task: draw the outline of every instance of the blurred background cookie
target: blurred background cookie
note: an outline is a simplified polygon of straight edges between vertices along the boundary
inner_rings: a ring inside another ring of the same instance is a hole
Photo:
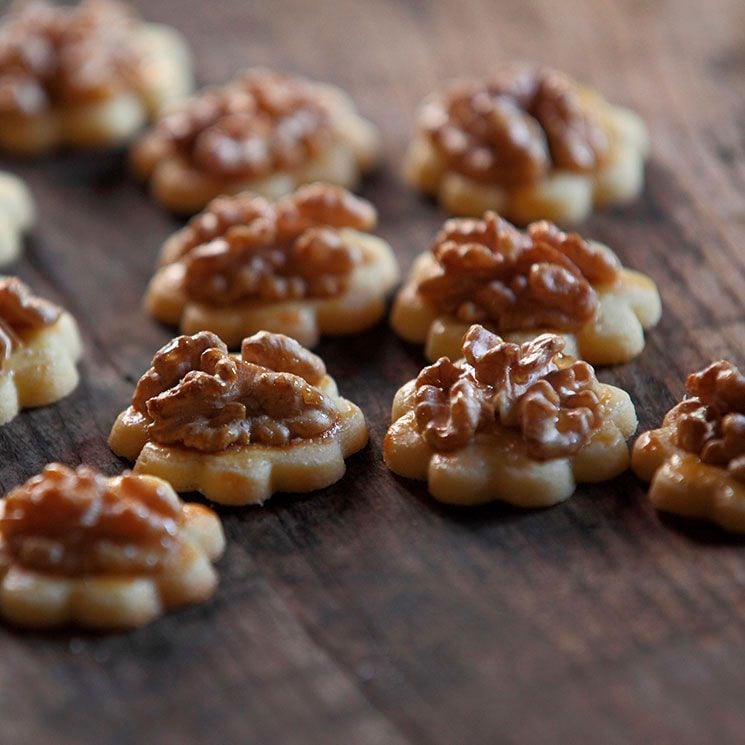
[[[160,119],[132,148],[131,161],[136,174],[149,182],[153,197],[164,206],[176,212],[187,214],[197,212],[216,196],[248,190],[270,198],[282,197],[304,183],[323,181],[349,188],[356,188],[362,175],[374,167],[379,159],[378,129],[358,114],[351,98],[338,87],[255,67],[244,72],[228,83],[200,91],[183,105]]]
[[[504,67],[487,79],[460,81],[429,97],[420,109],[416,133],[405,158],[404,176],[411,185],[436,197],[446,210],[457,215],[479,215],[486,210],[496,210],[519,225],[542,218],[565,224],[583,221],[595,207],[626,203],[638,197],[643,187],[644,162],[648,149],[648,134],[641,119],[628,109],[609,104],[598,92],[579,84],[557,70],[536,65],[518,64]]]
[[[0,20],[0,148],[9,152],[32,155],[48,152],[62,146],[93,148],[120,145],[128,140],[165,106],[185,96],[192,88],[191,54],[182,36],[171,27],[144,22],[129,5],[112,0],[85,0],[74,6],[59,5],[43,0],[16,3]]]

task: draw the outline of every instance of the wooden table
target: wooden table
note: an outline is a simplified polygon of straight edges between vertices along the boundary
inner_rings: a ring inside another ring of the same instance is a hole
[[[43,635],[0,630],[0,741],[3,745],[170,744],[311,745],[481,745],[537,743],[721,745],[745,740],[745,545],[710,528],[662,520],[649,508],[643,487],[630,473],[596,488],[583,488],[563,506],[527,513],[497,505],[472,510],[438,507],[421,486],[395,478],[381,463],[381,448],[393,392],[422,366],[421,352],[400,342],[384,325],[357,338],[323,342],[320,350],[342,389],[365,410],[372,431],[370,447],[350,460],[347,475],[338,485],[311,496],[277,496],[265,508],[221,509],[229,541],[214,602],[174,614],[137,633],[101,637],[79,633]],[[679,396],[686,373],[721,355],[745,364],[745,247],[745,5],[739,0],[509,0],[453,1],[273,0],[269,2],[140,0],[148,17],[181,26],[195,47],[201,81],[221,81],[246,64],[272,65],[341,84],[385,131],[386,165],[362,190],[381,210],[381,233],[393,243],[404,267],[432,238],[443,216],[401,184],[396,173],[420,98],[451,75],[486,72],[498,61],[520,58],[555,64],[641,112],[651,126],[654,146],[644,198],[631,208],[597,215],[582,229],[615,247],[625,262],[656,277],[664,298],[664,319],[635,363],[601,372],[601,379],[627,387],[638,406],[641,430],[652,426]],[[7,491],[52,460],[92,464],[114,474],[125,466],[105,445],[109,428],[153,354],[172,334],[145,317],[139,304],[161,241],[179,224],[152,204],[128,174],[122,153],[66,154],[39,163],[1,162],[28,179],[40,207],[40,220],[17,272],[41,292],[63,303],[78,317],[86,340],[83,380],[76,393],[56,406],[24,413],[0,431],[0,486]]]

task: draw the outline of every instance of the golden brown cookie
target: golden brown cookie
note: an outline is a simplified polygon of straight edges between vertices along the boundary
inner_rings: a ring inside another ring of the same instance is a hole
[[[223,553],[225,541],[220,521],[212,511],[200,505],[182,503],[170,485],[156,477],[127,473],[110,479],[86,465],[74,470],[55,462],[0,501],[0,616],[21,627],[40,628],[73,625],[102,630],[117,630],[143,626],[171,608],[204,601],[214,593],[218,579],[211,562]]]
[[[506,342],[480,325],[471,326],[463,338],[461,359],[441,358],[396,392],[392,410],[392,422],[384,442],[384,462],[399,476],[427,481],[430,493],[441,502],[471,506],[499,499],[521,507],[551,506],[570,497],[579,482],[599,482],[612,478],[627,469],[630,458],[626,440],[638,426],[634,407],[626,391],[598,382],[592,367],[565,354],[563,337],[545,334],[521,345]]]
[[[340,187],[316,183],[273,202],[251,193],[219,197],[163,245],[160,267],[149,285],[145,300],[147,311],[160,321],[179,327],[184,334],[208,329],[221,337],[230,347],[238,346],[244,337],[261,329],[287,334],[309,347],[317,345],[320,336],[358,333],[378,323],[385,311],[387,297],[399,277],[397,263],[389,245],[369,232],[377,222],[374,206]]]
[[[25,284],[15,277],[0,278],[0,425],[14,418],[22,408],[44,406],[65,397],[75,389],[79,380],[76,364],[81,354],[81,342],[76,322],[71,315],[52,303],[34,295]]]
[[[733,532],[745,532],[745,376],[730,362],[721,360],[687,377],[685,398],[667,413],[660,428],[646,432],[639,437],[633,449],[632,468],[639,477],[650,483],[649,498],[657,509],[691,518],[708,519]]]
[[[25,183],[18,177],[10,173],[0,171],[0,266],[10,263],[18,259],[22,251],[23,234],[29,230],[35,219],[35,206],[31,195]]]
[[[432,361],[442,356],[459,357],[462,336],[472,322],[482,324],[510,341],[521,342],[548,331],[564,335],[569,353],[595,364],[622,364],[638,355],[644,347],[644,330],[656,325],[661,313],[660,297],[653,281],[641,273],[624,268],[606,245],[587,240],[575,233],[565,234],[548,221],[538,222],[521,231],[495,214],[487,212],[482,219],[458,218],[447,220],[430,250],[417,257],[407,279],[395,298],[391,319],[394,330],[405,340],[425,345],[426,357]]]
[[[611,105],[596,92],[582,86],[556,70],[530,65],[511,65],[487,80],[461,81],[432,96],[421,106],[417,129],[405,159],[404,177],[413,187],[435,196],[450,213],[477,216],[491,209],[521,225],[542,218],[561,223],[578,222],[587,217],[593,208],[635,200],[643,188],[644,164],[648,149],[648,136],[642,120],[630,110]]]
[[[219,195],[251,191],[273,200],[287,194],[303,184],[321,180],[351,189],[379,159],[379,136],[376,128],[358,114],[351,99],[336,87],[255,67],[244,72],[229,83],[201,91],[182,106],[161,118],[133,147],[131,157],[134,170],[143,179],[149,180],[154,198],[165,207],[179,213],[194,214]]]
[[[169,27],[144,22],[129,7],[114,0],[84,0],[74,7],[58,6],[44,0],[16,3],[0,22],[0,148],[13,153],[40,154],[62,146],[103,147],[124,143],[166,105],[183,98],[192,89],[191,54],[181,35]]]
[[[261,332],[244,340],[240,356],[229,355],[225,344],[211,332],[201,332],[192,336],[179,336],[155,354],[152,367],[139,380],[130,407],[117,417],[108,443],[117,455],[136,461],[135,472],[152,474],[168,480],[178,491],[198,491],[217,503],[236,505],[262,503],[277,491],[310,492],[337,482],[345,473],[345,458],[366,446],[368,434],[364,416],[357,406],[339,395],[334,380],[327,374],[323,361],[288,336]]]

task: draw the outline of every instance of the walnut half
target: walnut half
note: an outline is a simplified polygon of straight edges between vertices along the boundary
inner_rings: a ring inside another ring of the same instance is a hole
[[[177,444],[207,452],[220,451],[230,447],[253,444],[281,446],[325,435],[334,429],[338,421],[338,411],[332,400],[318,387],[325,377],[325,368],[322,361],[295,341],[282,335],[261,332],[244,340],[241,357],[230,356],[220,339],[206,331],[192,336],[178,337],[155,354],[152,367],[140,379],[132,401],[133,408],[146,417],[148,435],[155,442],[172,445]]]
[[[498,426],[518,429],[529,455],[544,460],[574,454],[584,447],[603,423],[602,409],[596,392],[597,382],[592,367],[581,361],[573,361],[562,354],[564,343],[562,337],[546,334],[521,345],[508,343],[479,325],[470,326],[463,340],[464,359],[454,363],[444,357],[422,371],[416,381],[416,399],[415,416],[418,430],[430,447],[445,451],[463,448],[480,432],[488,432]]]

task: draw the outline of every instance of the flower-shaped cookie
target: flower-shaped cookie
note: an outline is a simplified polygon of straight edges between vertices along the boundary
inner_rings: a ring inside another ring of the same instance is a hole
[[[16,277],[0,278],[0,425],[14,418],[22,408],[43,406],[54,402],[73,392],[79,380],[76,364],[81,354],[81,343],[76,322],[71,315],[52,303],[31,294],[29,288]]]
[[[176,31],[168,27],[143,22],[126,6],[112,0],[84,0],[75,7],[56,6],[44,0],[18,3],[0,22],[0,148],[12,152],[31,154],[44,153],[62,146],[101,147],[124,143],[166,105],[187,95],[192,87],[191,59],[186,43]]]
[[[0,171],[0,265],[4,265],[16,260],[21,255],[23,234],[31,227],[35,217],[35,209],[32,197],[25,183],[15,175]]]
[[[364,416],[356,405],[339,396],[334,380],[327,375],[323,361],[287,336],[262,332],[244,340],[240,357],[229,355],[225,344],[211,332],[201,332],[192,336],[179,336],[155,354],[152,367],[139,380],[130,407],[117,417],[108,443],[116,454],[136,461],[135,471],[163,477],[179,491],[197,490],[215,502],[233,505],[261,503],[278,491],[305,492],[321,489],[339,480],[345,472],[344,459],[364,447],[368,436]]]
[[[476,324],[465,333],[462,345],[463,358],[454,362],[444,356],[398,390],[392,408],[392,422],[384,442],[384,459],[389,468],[400,476],[427,481],[430,493],[441,502],[471,506],[499,499],[521,507],[543,507],[563,501],[573,493],[577,482],[596,482],[610,479],[628,468],[629,456],[626,440],[638,426],[634,407],[626,391],[597,382],[592,366],[563,354],[564,339],[548,333],[521,345],[509,343]]]
[[[168,240],[162,250],[161,265],[150,284],[145,301],[147,310],[156,318],[189,333],[206,329],[216,333],[231,347],[238,346],[244,337],[261,329],[287,334],[309,347],[317,344],[321,334],[337,335],[359,332],[377,323],[385,312],[386,297],[398,279],[398,267],[390,245],[367,232],[377,223],[374,206],[339,187],[318,183],[302,187],[293,194],[273,203],[251,193],[216,198],[204,211]]]
[[[634,112],[607,103],[599,94],[581,86],[555,70],[538,67],[514,65],[503,70],[490,80],[460,82],[429,98],[421,108],[416,133],[405,160],[404,176],[412,186],[436,196],[449,212],[461,215],[479,215],[488,209],[497,211],[520,225],[540,218],[569,223],[585,219],[593,207],[627,202],[637,197],[643,186],[644,161],[649,147],[645,125]]]
[[[636,441],[632,456],[632,468],[639,477],[650,482],[649,497],[656,509],[688,517],[708,519],[731,531],[745,532],[745,376],[732,363],[721,360],[696,373],[689,375],[686,384],[686,397],[667,413],[660,428],[642,434]]]
[[[171,486],[157,477],[127,473],[111,479],[84,465],[74,470],[56,462],[0,500],[0,616],[17,626],[38,628],[74,625],[103,630],[136,628],[145,625],[169,609],[206,600],[214,593],[218,579],[211,562],[222,554],[225,541],[220,521],[212,511],[200,505],[182,503]]]
[[[644,330],[656,324],[661,314],[660,298],[654,282],[645,275],[622,267],[613,252],[605,245],[584,239],[576,233],[565,234],[548,221],[530,224],[524,233],[489,211],[480,219],[461,218],[447,220],[431,250],[416,259],[409,277],[395,299],[391,320],[395,332],[408,341],[426,344],[426,357],[432,361],[442,356],[459,357],[462,337],[470,323],[481,323],[510,341],[524,341],[546,331],[565,335],[568,353],[596,364],[624,363],[639,354],[644,346]]]
[[[216,196],[249,190],[271,199],[285,195],[300,185],[315,181],[324,181],[351,188],[357,184],[361,176],[377,163],[379,152],[379,138],[376,128],[357,113],[353,102],[344,92],[335,87],[262,69],[250,69],[223,86],[205,89],[174,111],[161,118],[132,149],[132,166],[140,177],[149,180],[154,198],[167,208],[180,213],[196,213]]]

